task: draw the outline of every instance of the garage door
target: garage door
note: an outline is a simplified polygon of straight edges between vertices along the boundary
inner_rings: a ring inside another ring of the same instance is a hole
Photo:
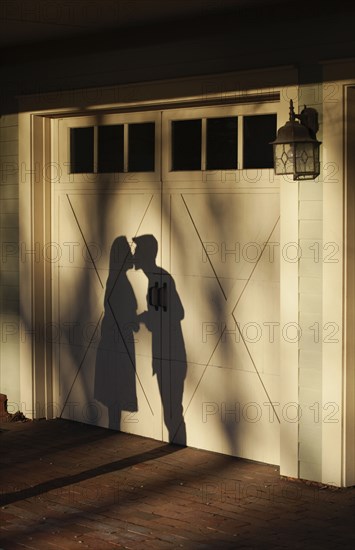
[[[279,463],[279,424],[277,414],[279,374],[279,189],[273,173],[270,146],[276,132],[278,103],[130,113],[99,114],[95,116],[66,118],[58,121],[58,178],[53,183],[53,236],[57,244],[58,258],[53,264],[53,302],[56,331],[54,364],[57,398],[62,417],[154,438],[272,463]]]

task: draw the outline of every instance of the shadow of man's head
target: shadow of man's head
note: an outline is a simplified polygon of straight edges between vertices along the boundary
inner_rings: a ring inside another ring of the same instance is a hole
[[[156,239],[153,235],[144,235],[133,238],[133,242],[137,245],[134,253],[133,260],[134,266],[136,270],[141,269],[145,272],[148,272],[156,266],[156,258],[158,250],[158,243]]]

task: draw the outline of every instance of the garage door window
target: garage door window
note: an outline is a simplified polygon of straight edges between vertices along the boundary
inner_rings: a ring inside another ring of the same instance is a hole
[[[194,113],[182,112],[182,116],[170,119],[166,132],[160,136],[160,124],[151,120],[141,121],[118,119],[116,124],[105,124],[70,128],[70,174],[95,173],[154,173],[159,167],[160,149],[164,150],[164,156],[167,160],[167,175],[179,172],[196,172],[194,178],[199,177],[198,172],[226,170],[261,169],[269,169],[273,167],[272,147],[270,143],[276,138],[277,120],[275,113],[261,114],[237,113],[233,116],[220,116],[216,108],[212,116],[200,117]]]
[[[265,115],[243,116],[243,168],[247,169],[251,168],[273,168],[273,152],[270,142],[274,140],[276,136],[276,115],[270,114]]]
[[[94,162],[94,127],[84,127],[80,128],[70,128],[70,173],[89,173],[93,172]]]
[[[171,171],[225,170],[235,170],[239,168],[264,169],[273,167],[272,147],[269,143],[274,140],[276,135],[276,115],[272,114],[247,116],[219,117],[196,119],[172,120],[171,125]]]
[[[70,172],[74,174],[89,173],[149,172],[154,172],[155,168],[155,122],[123,124],[70,128]]]

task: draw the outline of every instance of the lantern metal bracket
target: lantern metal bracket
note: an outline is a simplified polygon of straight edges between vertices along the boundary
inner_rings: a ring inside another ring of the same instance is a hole
[[[319,129],[318,117],[318,113],[316,109],[304,105],[304,107],[300,114],[295,113],[293,104],[293,100],[291,98],[290,103],[290,116],[289,120],[294,122],[297,118],[301,123],[304,126],[311,132],[311,135],[314,139]]]

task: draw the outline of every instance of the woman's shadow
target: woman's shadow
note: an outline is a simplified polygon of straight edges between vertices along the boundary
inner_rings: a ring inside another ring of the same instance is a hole
[[[133,260],[131,250],[126,237],[120,236],[113,241],[110,253],[109,273],[106,286],[104,302],[104,314],[101,325],[101,336],[97,351],[95,371],[94,398],[108,409],[108,428],[119,430],[121,425],[121,415],[122,411],[134,412],[138,410],[137,401],[136,382],[135,347],[134,332],[138,331],[137,316],[137,302],[131,285],[127,277],[127,271],[133,268]]]

